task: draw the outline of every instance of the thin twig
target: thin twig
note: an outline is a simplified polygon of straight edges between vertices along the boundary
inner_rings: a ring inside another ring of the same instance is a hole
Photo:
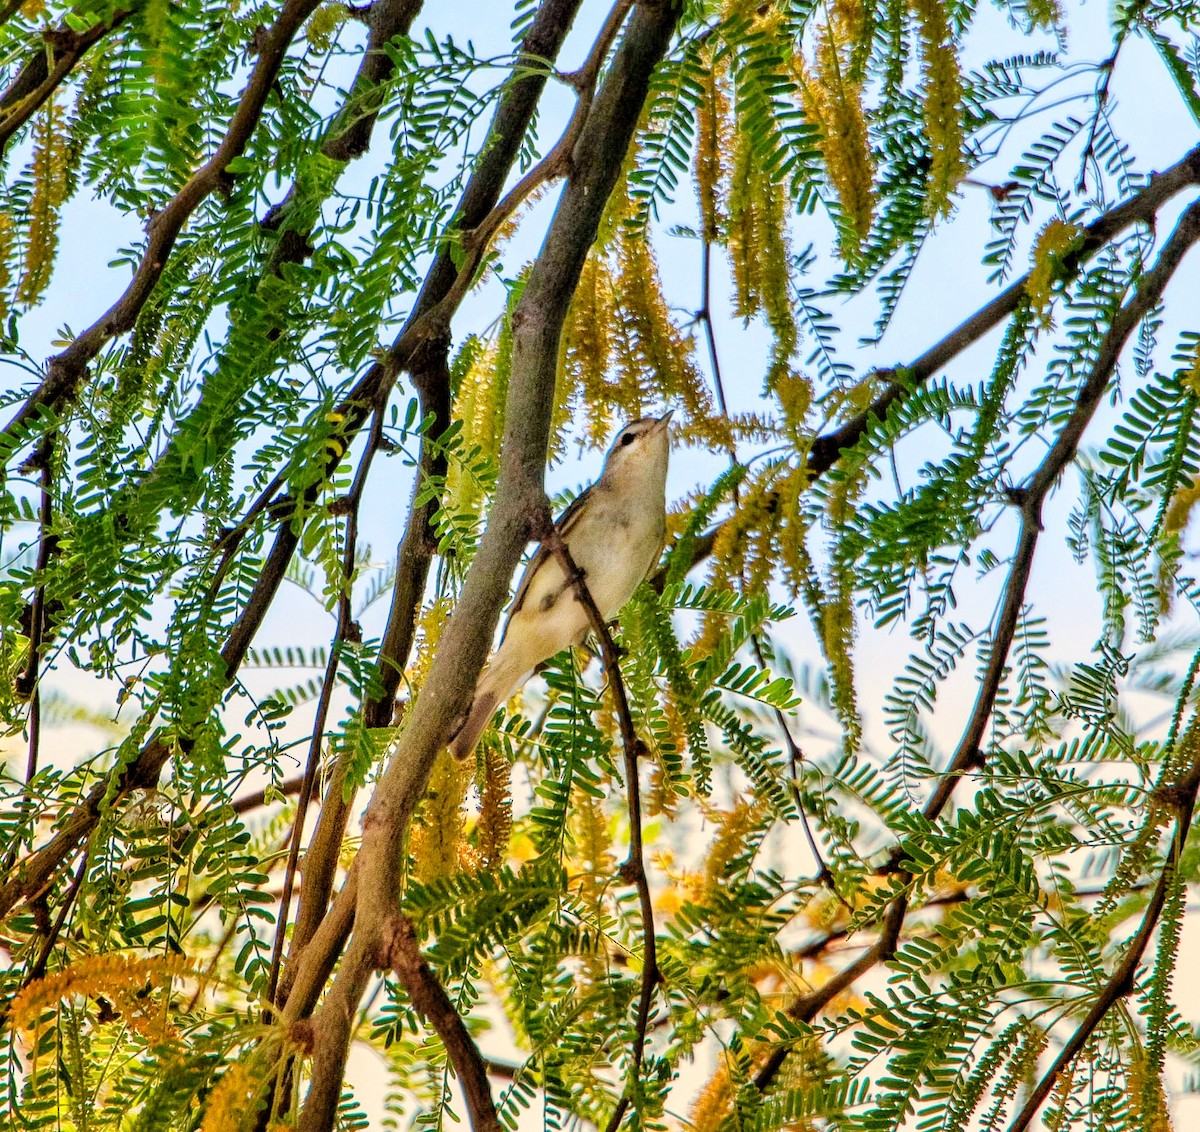
[[[58,542],[51,530],[53,516],[54,434],[48,434],[39,447],[34,460],[40,467],[39,540],[34,576],[36,583],[33,597],[28,607],[28,653],[26,663],[15,679],[14,687],[17,697],[30,699],[29,744],[25,780],[28,785],[37,772],[39,757],[40,715],[40,665],[47,619],[45,576]]]
[[[18,872],[0,885],[0,920],[4,919],[17,903],[34,899],[52,883],[55,874],[83,840],[88,837],[98,822],[111,784],[107,778],[101,778],[61,825],[54,837],[42,848],[21,862]],[[154,788],[172,749],[160,735],[156,735],[142,749],[134,760],[119,774],[110,806],[115,807],[133,790]]]
[[[14,678],[14,692],[18,698],[27,699],[29,703],[27,720],[28,740],[25,782],[27,788],[36,775],[39,764],[42,727],[41,698],[41,663],[48,612],[46,602],[46,572],[58,544],[58,537],[51,532],[53,513],[53,473],[54,433],[49,433],[39,446],[33,460],[40,468],[39,541],[34,575],[35,587],[32,598],[23,611],[27,621],[28,652],[25,665]],[[6,872],[13,866],[24,839],[14,831],[14,838],[0,866],[0,871]],[[37,804],[31,794],[23,798],[21,807],[28,818]]]
[[[306,777],[302,774],[285,781],[274,787],[268,787],[250,794],[234,799],[231,803],[231,807],[234,813],[241,815],[265,805],[269,796],[289,796],[300,792]]]
[[[794,739],[782,710],[773,704],[772,710],[789,752],[790,778],[790,791],[799,816],[805,838],[818,869],[817,882],[826,886],[847,909],[852,909],[838,889],[832,871],[825,860],[812,830],[799,787],[799,767],[804,760],[803,754]],[[716,397],[720,411],[727,423],[731,424],[725,392],[711,307],[712,244],[709,232],[705,232],[702,241],[701,305],[695,316],[704,331]],[[760,666],[766,668],[766,663],[760,637],[757,632],[751,634],[750,640]],[[731,468],[739,463],[731,427],[728,446]],[[739,506],[738,485],[734,485],[734,507]]]
[[[631,1099],[641,1095],[640,1077],[650,1013],[656,989],[661,977],[657,961],[656,927],[644,855],[638,761],[646,747],[637,734],[620,668],[617,650],[607,625],[589,590],[584,572],[579,569],[559,531],[554,524],[547,504],[538,511],[539,539],[558,560],[569,583],[574,586],[576,599],[585,607],[592,630],[600,643],[602,660],[620,725],[624,768],[627,781],[627,804],[630,827],[630,856],[619,868],[620,878],[636,886],[641,907],[643,948],[641,983],[629,1081],[606,1127],[606,1132],[616,1132]]]

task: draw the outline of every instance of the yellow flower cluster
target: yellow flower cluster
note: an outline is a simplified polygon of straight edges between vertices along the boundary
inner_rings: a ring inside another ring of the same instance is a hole
[[[1059,0],[1025,0],[1025,15],[1031,30],[1041,28],[1052,30],[1059,29],[1062,25],[1062,11]]]
[[[809,68],[798,53],[793,61],[808,118],[820,131],[820,146],[827,174],[840,203],[844,221],[839,237],[842,255],[850,261],[855,258],[870,227],[874,213],[874,162],[870,149],[862,98],[862,83],[851,76],[849,63],[854,41],[852,31],[836,12],[819,32],[813,68]]]
[[[962,81],[956,52],[943,0],[910,0],[919,20],[924,82],[924,114],[926,130],[931,148],[931,164],[927,181],[926,210],[933,217],[949,214],[951,198],[966,170],[963,148],[964,143],[961,117]]]
[[[410,842],[416,877],[424,883],[443,877],[454,875],[459,869],[463,853],[467,848],[465,840],[466,816],[464,805],[473,767],[471,760],[458,760],[447,750],[443,750],[434,763],[427,789],[412,826]]]
[[[57,251],[59,212],[68,190],[67,137],[63,124],[62,112],[53,94],[36,118],[33,133],[33,152],[31,166],[33,189],[23,270],[17,289],[16,300],[26,306],[32,306],[39,300],[50,280]]]
[[[1165,1093],[1161,1072],[1150,1064],[1145,1052],[1138,1043],[1133,1047],[1128,1075],[1128,1088],[1127,1095],[1130,1105],[1132,1119],[1130,1125],[1146,1132],[1173,1132],[1169,1103]]]
[[[601,236],[585,265],[564,326],[560,358],[560,381],[556,396],[556,420],[583,419],[586,442],[598,447],[606,443],[616,424],[644,415],[653,404],[682,404],[681,435],[724,447],[729,444],[730,423],[714,412],[710,394],[693,358],[693,343],[673,321],[663,292],[661,279],[646,232],[630,225],[631,203],[619,185],[601,228]]]
[[[160,1042],[173,1035],[174,1031],[167,1018],[166,1005],[144,993],[148,983],[166,987],[175,979],[190,973],[186,958],[179,956],[140,957],[124,954],[90,955],[60,970],[33,981],[13,998],[9,1014],[9,1025],[14,1031],[33,1030],[37,1034],[46,1020],[46,1012],[67,998],[105,996],[127,1026],[153,1042]]]
[[[7,317],[10,310],[10,296],[12,284],[12,270],[10,264],[13,250],[16,227],[11,212],[0,208],[0,319]]]
[[[513,827],[512,814],[511,766],[501,744],[485,735],[479,749],[482,753],[479,784],[480,806],[477,830],[478,851],[481,865],[488,870],[499,868],[506,860]]]
[[[330,49],[334,33],[348,18],[347,6],[342,3],[327,3],[316,10],[309,21],[306,30],[306,38],[315,51],[324,54]]]
[[[772,388],[791,374],[789,363],[799,341],[790,294],[790,249],[787,234],[787,192],[785,183],[764,173],[748,133],[742,130],[737,136],[732,187],[729,196],[727,243],[735,289],[735,313],[747,319],[761,313],[772,330],[775,338],[766,386]]]
[[[611,853],[612,835],[610,822],[603,800],[590,793],[575,789],[572,801],[572,821],[574,836],[574,855],[580,899],[586,911],[588,921],[598,929],[607,917],[604,900],[616,870],[616,861]],[[581,973],[585,983],[598,983],[607,977],[606,964],[600,955],[585,956]]]
[[[724,227],[727,208],[727,189],[730,179],[728,156],[733,150],[733,132],[729,103],[724,87],[723,75],[711,53],[705,62],[703,97],[697,109],[697,141],[694,168],[703,237],[712,242],[717,242]]]
[[[250,1118],[257,1110],[258,1095],[267,1077],[259,1060],[252,1057],[234,1063],[223,1074],[209,1094],[200,1132],[238,1132],[254,1125]]]
[[[1055,217],[1042,229],[1036,241],[1032,257],[1032,266],[1026,282],[1025,289],[1032,309],[1038,316],[1042,327],[1048,329],[1052,326],[1052,303],[1054,287],[1061,275],[1063,259],[1075,246],[1081,233],[1080,228]]]

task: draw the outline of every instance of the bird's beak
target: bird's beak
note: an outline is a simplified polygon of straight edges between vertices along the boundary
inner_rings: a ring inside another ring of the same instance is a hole
[[[673,415],[673,410],[669,410],[665,415],[658,419],[655,425],[651,431],[652,434],[656,434],[666,429]]]

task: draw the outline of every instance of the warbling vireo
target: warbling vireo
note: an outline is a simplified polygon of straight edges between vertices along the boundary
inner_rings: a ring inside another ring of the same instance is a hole
[[[665,488],[669,446],[669,412],[661,418],[644,418],[627,424],[613,440],[601,476],[572,502],[555,524],[578,568],[582,571],[591,596],[605,621],[613,619],[658,562],[665,540]],[[538,665],[570,645],[581,643],[590,628],[587,610],[578,600],[559,560],[543,546],[527,566],[510,609],[501,644],[480,677],[468,716],[450,744],[452,752],[461,759],[471,753],[494,712],[524,684]]]

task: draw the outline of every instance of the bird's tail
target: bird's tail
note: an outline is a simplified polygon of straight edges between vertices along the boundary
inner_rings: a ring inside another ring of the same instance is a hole
[[[483,732],[498,707],[513,695],[528,677],[529,672],[523,670],[521,659],[505,652],[502,646],[481,676],[468,714],[463,724],[450,742],[450,749],[456,758],[465,758],[473,752]]]

